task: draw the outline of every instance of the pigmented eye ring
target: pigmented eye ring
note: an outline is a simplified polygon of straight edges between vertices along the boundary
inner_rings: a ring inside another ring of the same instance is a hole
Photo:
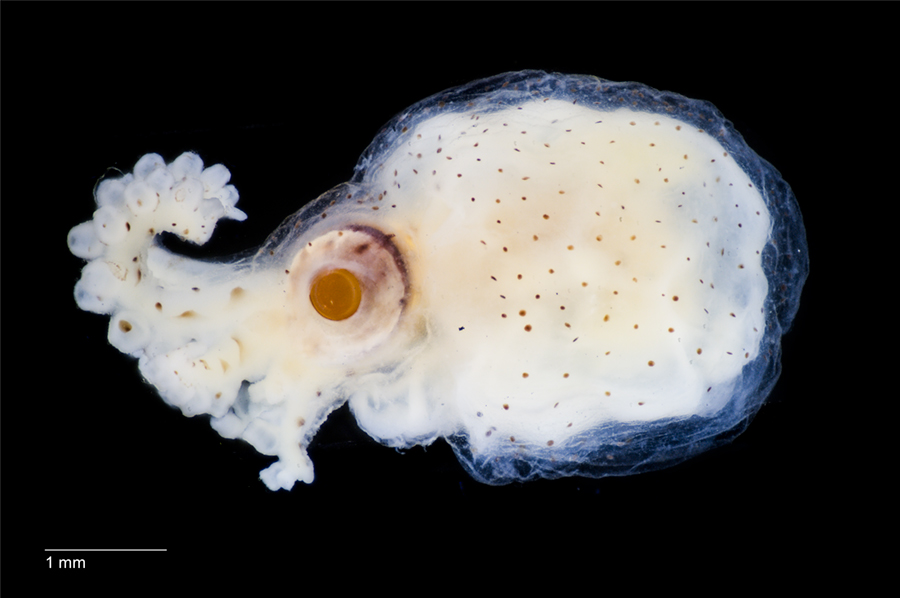
[[[310,287],[310,301],[317,312],[326,319],[337,321],[344,320],[355,314],[360,304],[362,292],[358,279],[349,271],[345,269],[339,269],[322,272],[315,277]]]

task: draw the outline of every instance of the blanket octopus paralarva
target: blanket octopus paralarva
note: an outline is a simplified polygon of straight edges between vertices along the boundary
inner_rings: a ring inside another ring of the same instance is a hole
[[[307,446],[329,413],[346,402],[365,432],[391,448],[448,440],[465,469],[480,482],[500,484],[543,477],[626,475],[674,464],[737,435],[754,416],[778,378],[781,340],[796,312],[808,265],[804,228],[795,197],[775,169],[755,154],[713,105],[635,83],[528,71],[496,76],[437,94],[400,113],[384,127],[360,158],[351,181],[326,192],[285,221],[253,256],[207,262],[174,254],[157,242],[163,231],[203,245],[220,218],[245,219],[227,169],[187,152],[167,163],[156,153],[141,157],[131,173],[99,183],[93,219],[70,230],[70,251],[87,262],[74,294],[81,309],[110,316],[109,342],[137,359],[142,375],[187,416],[210,414],[212,427],[225,438],[240,438],[277,460],[260,475],[271,490],[314,480]]]

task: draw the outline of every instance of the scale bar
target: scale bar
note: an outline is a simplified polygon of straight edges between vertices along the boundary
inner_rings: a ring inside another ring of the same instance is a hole
[[[45,548],[43,552],[166,552],[168,548]]]

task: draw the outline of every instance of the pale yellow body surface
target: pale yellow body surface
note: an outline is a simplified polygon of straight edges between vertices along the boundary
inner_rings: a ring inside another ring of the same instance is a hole
[[[168,166],[157,155],[145,156],[130,175],[100,185],[96,218],[70,233],[71,251],[89,261],[75,295],[83,309],[111,314],[110,343],[139,359],[142,374],[187,415],[210,413],[213,427],[225,437],[240,438],[279,460],[261,475],[272,490],[314,479],[306,448],[327,414],[348,400],[362,428],[388,446],[409,446],[447,437],[471,461],[487,455],[513,463],[494,479],[482,469],[472,474],[492,483],[516,479],[508,470],[539,463],[580,462],[604,455],[603,431],[621,424],[638,431],[652,423],[714,417],[731,403],[745,367],[757,360],[766,325],[765,302],[770,290],[761,257],[773,227],[766,201],[743,169],[713,136],[674,117],[621,107],[610,111],[559,99],[538,97],[504,108],[439,111],[410,123],[383,154],[371,154],[359,175],[292,219],[255,258],[229,264],[209,264],[173,255],[152,241],[164,229],[204,243],[219,216],[243,219],[223,166],[204,169],[198,157],[187,153]],[[620,436],[607,441],[621,450]],[[255,210],[266,198],[251,198]]]

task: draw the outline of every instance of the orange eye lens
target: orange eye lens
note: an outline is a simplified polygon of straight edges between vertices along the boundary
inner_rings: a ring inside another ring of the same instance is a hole
[[[345,269],[339,269],[324,272],[316,276],[310,287],[310,300],[313,306],[320,315],[329,320],[339,321],[351,317],[357,310],[360,304],[362,291],[358,279],[349,271]]]

